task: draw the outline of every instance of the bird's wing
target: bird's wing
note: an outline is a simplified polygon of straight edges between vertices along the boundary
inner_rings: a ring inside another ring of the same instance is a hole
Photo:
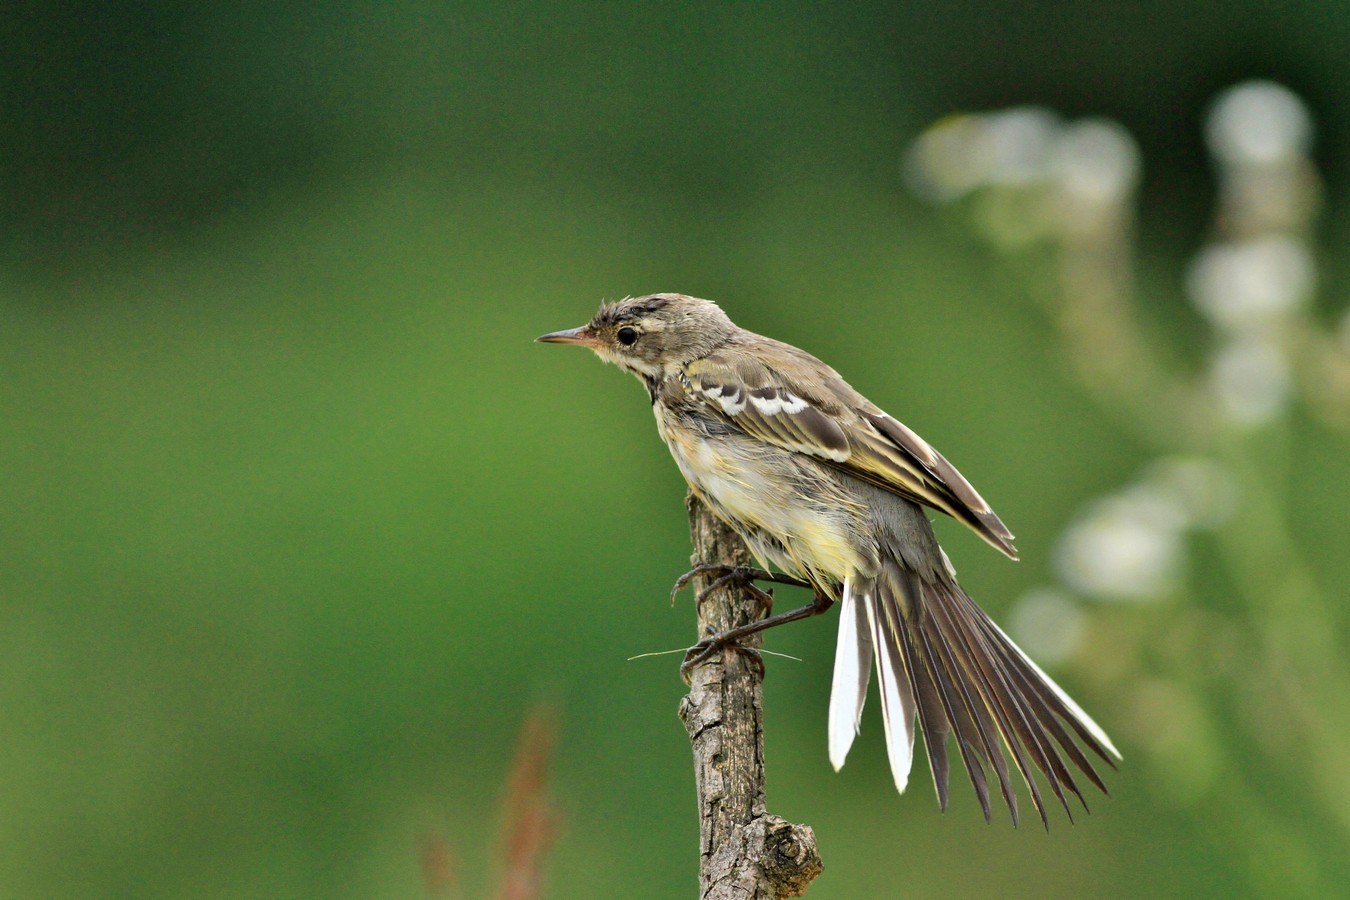
[[[738,348],[718,350],[689,364],[683,371],[686,387],[694,400],[747,434],[790,451],[807,454],[886,490],[941,511],[966,524],[997,549],[1016,560],[1012,534],[959,471],[917,434],[858,394],[835,371],[805,352],[762,337],[753,354]]]

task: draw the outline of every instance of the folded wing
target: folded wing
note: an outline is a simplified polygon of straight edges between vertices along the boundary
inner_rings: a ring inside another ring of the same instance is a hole
[[[807,454],[884,489],[947,514],[967,525],[994,547],[1016,560],[1012,534],[959,471],[917,434],[861,396],[824,363],[795,348],[774,342],[770,351],[755,355],[715,353],[689,364],[684,374],[692,394],[710,410],[749,435],[791,451]],[[797,374],[791,380],[783,374],[785,366],[774,366],[776,355]]]

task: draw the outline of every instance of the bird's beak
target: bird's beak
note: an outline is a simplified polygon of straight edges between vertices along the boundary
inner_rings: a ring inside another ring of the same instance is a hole
[[[589,331],[587,326],[581,326],[576,328],[550,333],[536,338],[537,342],[568,344],[587,346],[594,346],[597,342]]]

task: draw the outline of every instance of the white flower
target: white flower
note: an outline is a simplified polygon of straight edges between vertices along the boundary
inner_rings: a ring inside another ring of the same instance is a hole
[[[1231,329],[1245,329],[1266,326],[1304,303],[1314,290],[1316,268],[1304,243],[1283,235],[1270,235],[1252,240],[1212,245],[1204,250],[1191,267],[1188,277],[1189,292],[1194,303],[1206,317],[1219,326]]]
[[[1293,383],[1288,361],[1278,347],[1269,340],[1259,336],[1251,336],[1234,340],[1218,352],[1213,361],[1210,376],[1211,389],[1223,410],[1232,421],[1241,425],[1262,425],[1272,420],[1283,412],[1291,399]]]
[[[904,164],[906,179],[914,193],[935,202],[947,202],[988,184],[1020,186],[1034,183],[1047,177],[1047,160],[1060,125],[1054,113],[1040,107],[1019,107],[994,113],[954,116],[941,120],[926,131],[911,145]]]
[[[1109,205],[1121,202],[1132,192],[1137,182],[1140,166],[1140,154],[1136,143],[1127,131],[1117,123],[1103,119],[1087,119],[1074,123],[1063,130],[1054,143],[1050,168],[1060,187],[1076,201],[1099,205]]]
[[[985,115],[986,132],[984,137],[988,144],[992,165],[989,175],[989,181],[1007,185],[1021,185],[1044,179],[1048,174],[1050,156],[1061,126],[1058,116],[1049,110],[1039,107],[1016,107],[1010,109]]]
[[[1212,153],[1224,163],[1233,166],[1268,166],[1282,163],[1307,153],[1312,139],[1312,120],[1303,102],[1287,88],[1269,81],[1249,81],[1228,89],[1216,102],[1206,123],[1206,136]]]
[[[1141,600],[1157,598],[1171,590],[1179,579],[1183,560],[1180,534],[1186,517],[1173,500],[1143,486],[1138,486],[1127,492],[1099,500],[1064,533],[1057,548],[1056,563],[1062,579],[1075,590],[1086,596],[1108,600]]]
[[[948,202],[969,193],[987,180],[992,167],[989,144],[985,137],[986,127],[982,117],[975,114],[947,117],[931,126],[911,144],[904,163],[905,176],[911,191],[932,202]]]

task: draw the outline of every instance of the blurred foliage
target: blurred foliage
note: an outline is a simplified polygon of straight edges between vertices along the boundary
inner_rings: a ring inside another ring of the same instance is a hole
[[[423,897],[422,838],[440,834],[463,863],[465,895],[485,895],[509,747],[538,699],[560,708],[553,792],[560,813],[547,879],[555,897],[686,896],[695,884],[696,823],[675,661],[624,659],[692,641],[692,614],[663,600],[688,556],[679,476],[655,434],[640,387],[589,359],[531,345],[533,335],[584,322],[600,298],[675,289],[719,300],[741,325],[810,348],[953,458],[1017,532],[1024,562],[1011,567],[948,521],[937,524],[971,594],[1006,621],[1024,596],[1065,581],[1057,549],[1097,498],[1118,496],[1176,445],[1217,458],[1238,484],[1236,511],[1222,528],[1185,534],[1185,575],[1152,602],[1105,604],[1061,594],[1049,617],[1077,616],[1080,641],[1053,672],[1120,744],[1126,760],[1091,816],[1046,834],[983,824],[970,797],[941,816],[920,784],[899,799],[890,791],[874,708],[845,772],[829,772],[823,729],[834,635],[828,621],[781,630],[769,645],[805,661],[771,660],[766,691],[770,803],[780,815],[815,826],[827,868],[810,896],[1310,896],[1346,882],[1346,605],[1349,487],[1344,429],[1304,385],[1274,418],[1190,444],[1140,428],[1140,412],[1173,410],[1172,380],[1203,382],[1218,327],[1188,307],[1186,269],[1206,244],[1223,242],[1203,128],[1212,99],[1244,78],[1272,78],[1302,98],[1318,128],[1311,152],[1322,212],[1304,234],[1319,284],[1300,314],[1330,344],[1345,306],[1350,183],[1332,162],[1350,156],[1349,10],[1326,4],[849,5],[393,4],[76,5],[14,9],[0,32],[0,173],[0,703],[0,892],[12,897]],[[901,178],[905,148],[941,115],[1026,104],[1114,119],[1139,144],[1140,183],[1117,255],[1141,350],[1168,375],[1165,386],[1094,381],[1063,320],[1062,244],[989,250],[976,199],[937,210],[909,195]]]

